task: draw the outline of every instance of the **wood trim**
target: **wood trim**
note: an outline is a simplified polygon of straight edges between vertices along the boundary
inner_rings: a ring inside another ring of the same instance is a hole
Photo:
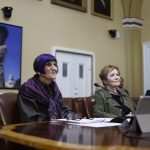
[[[126,150],[124,149],[133,150],[149,150],[149,148],[136,147],[122,146],[96,146],[90,145],[90,146],[85,145],[73,144],[57,141],[55,141],[47,139],[37,137],[33,136],[26,135],[21,133],[14,132],[13,129],[20,125],[19,124],[17,125],[11,125],[5,126],[1,129],[0,130],[0,137],[16,143],[22,144],[28,146],[29,146],[40,149],[59,150],[57,149],[62,150],[100,150],[98,149],[105,150],[113,150],[111,149],[120,150]]]

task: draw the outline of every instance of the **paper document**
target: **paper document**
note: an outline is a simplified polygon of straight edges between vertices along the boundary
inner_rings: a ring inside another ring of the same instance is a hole
[[[67,122],[68,124],[72,124],[84,126],[95,127],[105,127],[114,126],[118,126],[122,124],[118,123],[113,123],[109,121],[114,118],[92,118],[90,119],[79,119],[73,120],[59,119],[58,120]]]

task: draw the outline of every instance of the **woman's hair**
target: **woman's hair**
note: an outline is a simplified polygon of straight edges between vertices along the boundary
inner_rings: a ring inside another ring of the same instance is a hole
[[[124,86],[124,78],[122,77],[120,77],[120,84],[119,88],[123,88]]]
[[[37,56],[34,61],[33,66],[34,71],[37,73],[37,72],[40,73],[45,73],[44,68],[47,62],[54,61],[57,63],[57,61],[55,57],[53,55],[49,54],[42,54],[38,56]]]
[[[107,76],[109,72],[113,71],[115,68],[118,72],[120,76],[120,72],[118,67],[114,65],[107,65],[103,67],[100,72],[99,76],[102,81],[104,85],[106,85],[104,81],[108,80],[107,79]]]

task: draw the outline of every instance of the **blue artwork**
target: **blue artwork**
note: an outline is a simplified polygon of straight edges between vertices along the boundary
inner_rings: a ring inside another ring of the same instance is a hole
[[[22,46],[22,27],[8,24],[2,23],[0,23],[0,88],[6,89],[9,88],[14,89],[18,89],[21,83],[21,64]]]

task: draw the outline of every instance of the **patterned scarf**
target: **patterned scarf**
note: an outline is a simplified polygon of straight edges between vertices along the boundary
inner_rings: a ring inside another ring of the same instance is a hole
[[[51,96],[50,96],[45,88],[45,85],[38,79],[37,75],[35,75],[22,85],[19,91],[19,95],[20,94],[28,98],[32,99],[41,103],[48,106],[49,118],[63,118],[62,107],[62,96],[60,91],[55,81],[52,81],[49,86],[52,92]]]

